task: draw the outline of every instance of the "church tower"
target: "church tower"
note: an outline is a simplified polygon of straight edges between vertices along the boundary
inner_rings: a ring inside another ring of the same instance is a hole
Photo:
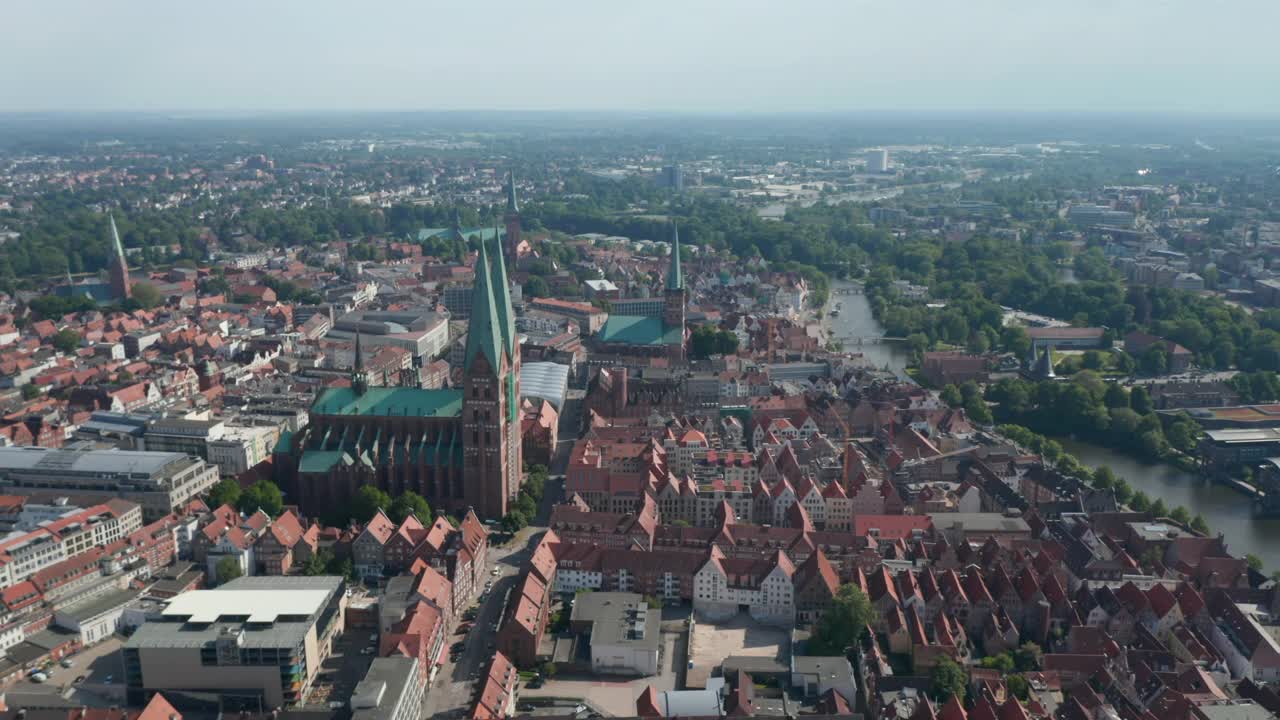
[[[679,328],[679,348],[672,347],[669,352],[673,359],[684,360],[684,347],[687,295],[681,267],[680,246],[678,230],[673,223],[673,232],[670,255],[670,265],[666,281],[664,295],[663,318],[664,331],[670,332],[674,328]]]
[[[130,299],[132,290],[128,270],[122,245],[113,216],[109,213],[110,226],[112,234],[114,254],[109,269],[109,278],[113,299],[120,300]]]
[[[351,382],[352,388],[356,395],[362,395],[368,390],[368,374],[364,367],[362,353],[360,332],[357,330],[354,346],[353,370],[351,378]]]
[[[497,518],[507,514],[509,504],[519,489],[522,467],[520,441],[519,397],[519,353],[507,278],[499,242],[495,237],[496,257],[490,258],[487,241],[482,238],[476,268],[463,371],[463,406],[462,410],[464,465],[463,475],[466,499],[482,517]]]
[[[503,254],[514,266],[518,259],[518,249],[521,239],[521,218],[516,193],[514,177],[514,171],[510,171],[508,176],[507,189],[507,205],[504,219],[506,235],[503,245]]]

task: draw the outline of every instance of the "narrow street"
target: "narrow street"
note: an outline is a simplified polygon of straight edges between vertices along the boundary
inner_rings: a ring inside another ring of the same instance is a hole
[[[490,547],[486,563],[486,577],[493,578],[494,584],[479,607],[479,611],[470,632],[462,636],[456,632],[466,608],[459,608],[446,641],[448,645],[461,641],[466,644],[456,663],[446,659],[426,693],[423,705],[423,718],[461,717],[468,712],[475,700],[482,674],[493,655],[498,627],[508,595],[515,590],[518,576],[545,530],[553,507],[564,500],[564,474],[573,445],[580,433],[582,391],[571,391],[565,412],[561,418],[557,447],[536,519],[508,542]],[[500,569],[500,576],[492,575],[494,567]]]

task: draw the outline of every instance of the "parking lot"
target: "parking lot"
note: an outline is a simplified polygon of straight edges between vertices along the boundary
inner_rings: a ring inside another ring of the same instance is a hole
[[[14,683],[10,688],[13,692],[57,695],[61,695],[76,704],[92,707],[106,707],[119,704],[124,692],[122,658],[119,651],[124,639],[114,636],[66,658],[71,667],[63,667],[61,663],[52,663],[43,670],[49,679],[43,683],[35,683],[25,678]]]
[[[364,677],[376,653],[366,653],[366,648],[374,645],[376,633],[372,628],[349,628],[335,643],[335,648],[323,663],[304,705],[312,707],[327,706],[330,701],[346,703],[358,682]]]
[[[745,613],[740,613],[729,620],[720,622],[695,622],[693,626],[689,659],[694,665],[687,670],[686,685],[691,688],[705,687],[706,681],[727,656],[747,656],[783,659],[789,646],[789,635],[787,631],[754,621]]]

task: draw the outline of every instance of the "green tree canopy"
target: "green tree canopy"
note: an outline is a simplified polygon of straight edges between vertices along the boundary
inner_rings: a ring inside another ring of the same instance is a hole
[[[219,585],[224,584],[242,576],[243,572],[237,557],[233,556],[225,556],[217,562],[215,569],[217,581]]]
[[[273,482],[263,479],[243,491],[238,499],[237,506],[240,511],[249,515],[260,509],[272,518],[278,517],[283,510],[283,496],[281,490]]]
[[[873,609],[869,599],[861,589],[852,584],[843,584],[838,590],[830,606],[822,615],[808,643],[808,652],[812,655],[843,655],[849,647],[854,646],[864,633],[868,622],[872,617]]]
[[[239,502],[242,492],[239,482],[231,478],[225,478],[211,488],[207,498],[207,503],[211,508],[215,509],[225,504],[235,508],[239,508]]]

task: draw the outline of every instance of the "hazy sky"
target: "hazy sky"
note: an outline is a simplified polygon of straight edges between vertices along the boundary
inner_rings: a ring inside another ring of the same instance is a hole
[[[801,0],[701,2],[694,0],[355,1],[317,0],[4,0],[0,49],[0,110],[150,110],[465,109],[725,111],[1018,110],[1280,112],[1280,0]]]

